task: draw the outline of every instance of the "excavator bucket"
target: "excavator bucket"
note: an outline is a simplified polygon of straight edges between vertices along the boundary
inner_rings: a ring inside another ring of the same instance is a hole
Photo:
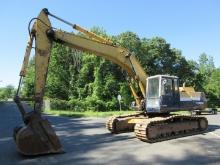
[[[62,153],[64,152],[60,143],[60,142],[51,125],[47,119],[43,119],[40,115],[34,112],[32,112],[28,119],[26,126],[20,127],[16,127],[14,131],[14,138],[19,152],[24,155],[31,156],[47,154],[58,153]]]

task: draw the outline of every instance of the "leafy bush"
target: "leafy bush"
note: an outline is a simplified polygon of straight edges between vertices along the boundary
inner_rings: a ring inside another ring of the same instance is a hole
[[[114,98],[110,101],[104,102],[106,101],[101,100],[96,97],[94,97],[90,96],[83,100],[77,99],[72,98],[72,99],[68,101],[64,100],[56,99],[50,99],[51,109],[58,110],[69,110],[82,112],[85,111],[100,111],[98,112],[112,111],[119,110],[119,104],[117,99],[115,98]],[[129,107],[125,105],[122,101],[122,109],[129,109]]]
[[[114,102],[105,102],[101,100],[94,97],[87,97],[86,99],[82,100],[76,99],[72,99],[68,101],[64,100],[55,99],[51,99],[50,103],[51,105],[51,109],[58,110],[65,110],[82,111],[106,111],[110,109],[113,110],[115,107]]]
[[[74,109],[77,104],[78,104],[79,100],[77,99],[72,99],[68,101],[68,102],[70,109]]]
[[[119,104],[117,100],[118,99],[113,99],[110,101],[106,102],[106,108],[111,111],[113,111],[119,109]]]
[[[107,111],[106,104],[103,100],[96,100],[95,105],[94,104],[95,111]]]
[[[87,97],[85,100],[85,107],[86,105],[85,109],[87,110],[96,111],[105,111],[107,110],[106,105],[106,103],[102,100],[101,100],[96,97]]]
[[[86,111],[86,105],[84,100],[75,99],[71,99],[71,101],[70,99],[68,103],[70,108],[70,109],[76,111],[80,111],[83,112],[81,111]]]
[[[55,110],[59,109],[66,110],[70,109],[70,107],[68,101],[64,100],[56,99],[51,99],[50,102],[51,109],[57,109]]]

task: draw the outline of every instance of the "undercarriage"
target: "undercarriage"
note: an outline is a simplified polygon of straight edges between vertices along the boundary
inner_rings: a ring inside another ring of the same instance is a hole
[[[172,115],[166,114],[158,116],[153,115],[149,115],[145,113],[136,113],[138,114],[111,117],[106,123],[106,128],[113,134],[117,134],[127,132],[134,132],[137,138],[143,141],[151,143],[178,138],[202,133],[206,131],[208,126],[208,122],[206,118],[204,117],[198,116],[176,115]]]

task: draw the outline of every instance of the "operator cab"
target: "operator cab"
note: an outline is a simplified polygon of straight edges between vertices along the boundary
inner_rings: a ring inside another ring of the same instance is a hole
[[[180,104],[179,82],[179,78],[175,76],[163,75],[155,75],[157,76],[152,76],[147,78],[147,90],[146,97],[147,95],[146,102],[146,111],[149,113],[163,113],[169,112],[176,109]]]

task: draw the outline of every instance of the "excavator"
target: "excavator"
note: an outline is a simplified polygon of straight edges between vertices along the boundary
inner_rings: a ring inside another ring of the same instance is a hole
[[[16,95],[14,100],[17,105],[23,119],[24,125],[15,127],[14,132],[14,139],[18,150],[21,154],[29,156],[59,153],[63,153],[64,150],[50,122],[42,116],[42,109],[43,99],[46,82],[51,50],[54,42],[59,43],[71,48],[97,55],[118,65],[127,72],[130,78],[136,81],[143,98],[141,101],[130,80],[128,83],[137,105],[142,111],[131,115],[115,116],[111,117],[106,123],[107,129],[113,134],[134,131],[137,138],[150,143],[201,133],[205,131],[209,125],[206,117],[195,116],[174,115],[170,113],[182,110],[188,110],[203,109],[207,102],[204,93],[193,91],[191,87],[179,87],[179,78],[175,76],[163,75],[148,76],[134,54],[124,48],[101,36],[95,34],[83,28],[76,24],[73,24],[49,12],[48,9],[43,9],[36,18],[31,19],[29,26],[29,39],[25,53],[22,67],[20,73],[20,79]],[[26,75],[30,56],[33,45],[35,49],[35,77],[34,98],[23,98],[19,95],[23,79]],[[57,29],[52,26],[49,17],[54,18],[70,26],[85,35],[78,35]],[[23,101],[31,101],[35,104],[33,110],[28,112],[24,105]],[[31,27],[32,22],[33,26]]]

